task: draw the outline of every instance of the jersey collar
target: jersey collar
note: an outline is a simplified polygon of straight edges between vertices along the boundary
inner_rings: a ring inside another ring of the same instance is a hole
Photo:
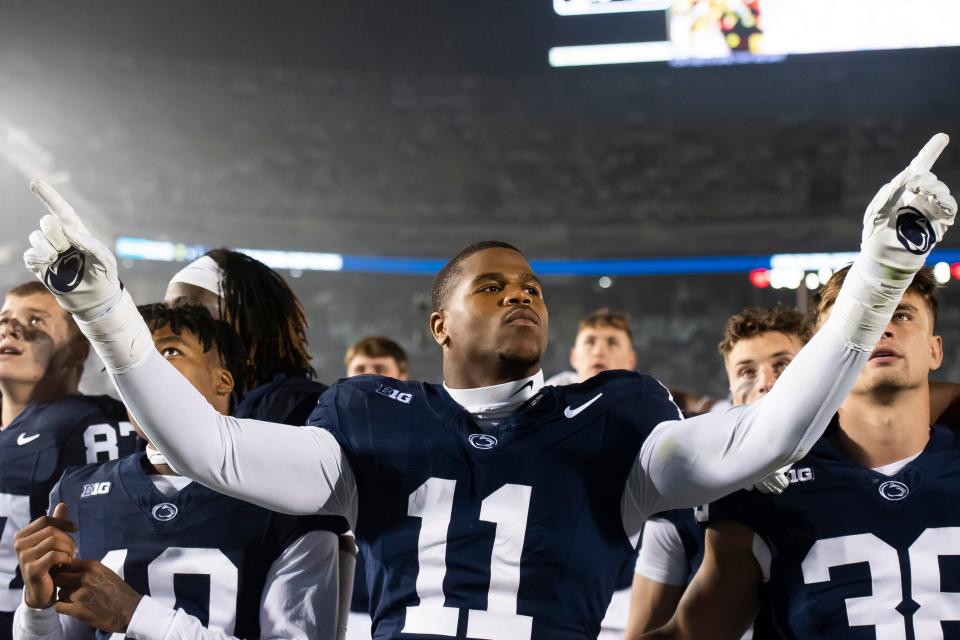
[[[520,406],[539,392],[544,387],[544,377],[541,369],[532,376],[523,379],[486,387],[466,389],[452,389],[444,383],[443,387],[453,400],[467,411],[481,428],[487,428],[495,426],[507,418]]]

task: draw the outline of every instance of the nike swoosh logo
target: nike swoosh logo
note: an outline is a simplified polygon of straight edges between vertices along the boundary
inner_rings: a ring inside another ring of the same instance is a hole
[[[600,398],[604,393],[600,393],[592,399],[581,405],[575,409],[573,409],[569,406],[565,408],[564,413],[565,417],[569,419],[573,418],[579,414]]]
[[[530,380],[522,386],[513,393],[512,393],[510,397],[516,395],[524,390],[528,387],[532,389],[534,384],[533,380]]]
[[[23,433],[18,435],[17,442],[18,445],[22,446],[31,442],[35,440],[40,437],[40,434],[36,434],[32,436],[27,436]]]

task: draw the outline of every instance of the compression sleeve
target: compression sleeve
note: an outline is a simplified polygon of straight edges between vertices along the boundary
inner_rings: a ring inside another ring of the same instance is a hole
[[[78,620],[65,615],[59,615],[53,607],[42,609],[34,609],[21,602],[14,614],[12,633],[13,640],[95,640],[95,633],[93,629]]]
[[[346,517],[352,527],[356,522],[356,486],[353,474],[341,448],[332,434],[323,428],[291,426],[225,416],[217,412],[179,372],[154,350],[136,368],[111,375],[121,398],[149,438],[178,472],[218,492],[280,512],[294,514],[321,513]]]
[[[869,354],[890,319],[907,284],[884,282],[879,266],[859,258],[849,272],[828,320],[785,370],[769,393],[752,405],[699,416],[683,421],[668,421],[657,426],[646,439],[626,483],[622,504],[625,531],[633,538],[645,517],[664,510],[706,504],[737,489],[750,486],[774,471],[803,457],[825,430],[869,358]]]
[[[274,562],[269,571],[263,593],[260,619],[261,639],[279,638],[311,640],[316,638],[332,640],[337,637],[339,592],[339,535],[328,531],[317,530],[306,533],[288,546]]]
[[[635,569],[635,573],[661,584],[681,586],[685,584],[688,572],[685,547],[676,526],[668,520],[654,517],[645,523],[641,545]]]

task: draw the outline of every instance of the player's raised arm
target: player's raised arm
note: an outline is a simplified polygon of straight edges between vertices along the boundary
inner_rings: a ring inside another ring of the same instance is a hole
[[[113,254],[91,234],[70,205],[49,185],[35,180],[30,187],[51,213],[40,218],[40,229],[30,233],[31,248],[24,253],[25,265],[50,289],[62,307],[72,314],[102,360],[125,403],[149,437],[179,472],[217,491],[275,510],[290,513],[313,513],[321,511],[352,518],[354,483],[352,473],[331,433],[317,428],[304,428],[232,418],[219,414],[175,368],[156,352],[152,337],[128,291],[120,283]]]
[[[860,252],[847,276],[829,319],[784,371],[770,392],[760,401],[749,406],[659,425],[645,442],[627,485],[623,506],[628,530],[634,529],[638,519],[666,509],[703,504],[754,483],[778,469],[803,457],[822,433],[848,393],[893,314],[903,294],[930,251],[953,222],[958,206],[947,187],[929,171],[949,140],[943,133],[933,136],[907,168],[882,187],[866,209]]]

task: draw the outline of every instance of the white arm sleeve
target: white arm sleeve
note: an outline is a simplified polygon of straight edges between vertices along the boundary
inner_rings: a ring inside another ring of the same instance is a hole
[[[660,511],[709,503],[738,489],[750,486],[774,471],[803,457],[820,437],[851,388],[892,315],[908,282],[891,284],[881,279],[881,267],[858,258],[849,272],[829,318],[811,341],[800,351],[765,397],[752,405],[658,425],[644,443],[626,484],[622,504],[625,532],[634,540],[645,518]]]
[[[358,551],[351,533],[340,537],[339,546],[339,602],[337,632],[337,640],[344,640],[347,636],[351,604],[355,575],[357,555]]]
[[[21,602],[14,614],[12,633],[13,640],[95,640],[95,631],[87,625],[71,617],[58,614],[53,607],[42,609],[34,609]]]
[[[151,440],[177,471],[216,491],[283,513],[300,514],[323,513],[344,516],[354,526],[356,486],[352,472],[339,444],[330,432],[317,427],[299,427],[230,417],[219,414],[179,372],[154,350],[142,363],[126,372],[111,375],[123,401]]]
[[[270,568],[263,593],[260,620],[261,639],[332,640],[337,637],[339,595],[339,536],[329,531],[312,531],[303,535],[286,548]]]
[[[635,573],[661,584],[685,586],[688,571],[685,548],[676,526],[668,520],[661,518],[652,518],[645,523],[641,545],[635,569]]]

